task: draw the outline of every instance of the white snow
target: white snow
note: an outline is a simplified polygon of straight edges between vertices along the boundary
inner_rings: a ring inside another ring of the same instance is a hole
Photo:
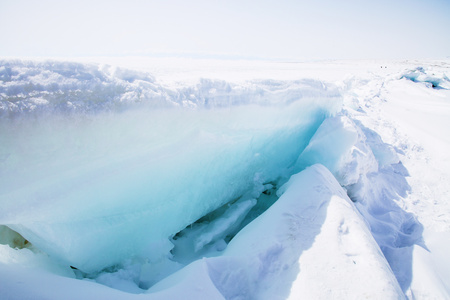
[[[174,59],[98,58],[78,62],[5,60],[0,62],[0,273],[0,297],[7,299],[90,299],[106,298],[194,299],[331,299],[445,299],[450,297],[450,214],[449,193],[450,172],[449,141],[450,99],[449,61],[333,61],[300,63]]]

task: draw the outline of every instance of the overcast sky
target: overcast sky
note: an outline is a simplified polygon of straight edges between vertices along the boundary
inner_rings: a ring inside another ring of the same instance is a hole
[[[187,0],[145,1],[133,0],[119,1],[111,0],[97,1],[93,0],[51,1],[0,0],[0,56],[111,56],[161,54],[204,55],[219,55],[245,57],[283,59],[400,58],[441,58],[450,56],[450,0],[445,0],[352,0],[244,1]]]

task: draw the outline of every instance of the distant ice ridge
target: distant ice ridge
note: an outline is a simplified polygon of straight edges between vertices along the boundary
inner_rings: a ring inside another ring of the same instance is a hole
[[[445,73],[440,73],[436,74],[433,72],[431,72],[423,67],[418,67],[414,69],[406,71],[401,74],[401,78],[405,78],[410,80],[414,82],[421,82],[433,88],[442,89],[450,89],[450,80]]]

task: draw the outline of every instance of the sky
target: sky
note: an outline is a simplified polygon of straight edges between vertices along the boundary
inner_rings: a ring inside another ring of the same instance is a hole
[[[147,0],[97,0],[58,1],[50,0],[31,1],[23,0],[0,0],[0,56],[29,57],[129,56],[146,55],[280,59],[389,59],[442,58],[450,57],[450,0],[316,0],[241,1],[195,0]]]

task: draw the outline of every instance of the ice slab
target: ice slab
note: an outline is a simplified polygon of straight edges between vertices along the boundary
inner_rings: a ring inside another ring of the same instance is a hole
[[[0,119],[0,155],[2,159],[0,173],[0,224],[9,226],[38,248],[63,264],[73,266],[87,273],[97,272],[130,258],[153,262],[159,261],[161,257],[168,256],[172,246],[167,239],[206,214],[230,201],[234,201],[261,184],[292,175],[291,167],[323,120],[341,109],[341,98],[335,90],[317,81],[285,82],[268,81],[248,86],[234,86],[221,82],[204,80],[194,89],[168,90],[154,83],[151,76],[121,70],[103,69],[71,63],[57,64],[10,63],[2,67],[2,93],[6,95],[3,109],[9,112]],[[153,106],[132,106],[142,98],[151,103],[161,98],[181,104],[186,100],[196,104],[197,109],[157,108]],[[32,109],[31,103],[35,94],[46,99],[41,108]],[[68,109],[59,101],[69,101],[72,94],[78,109]],[[125,105],[116,110],[107,108],[121,103]],[[133,101],[125,102],[126,95],[132,96]],[[19,93],[22,100],[10,98]],[[12,104],[23,105],[22,110]]]

